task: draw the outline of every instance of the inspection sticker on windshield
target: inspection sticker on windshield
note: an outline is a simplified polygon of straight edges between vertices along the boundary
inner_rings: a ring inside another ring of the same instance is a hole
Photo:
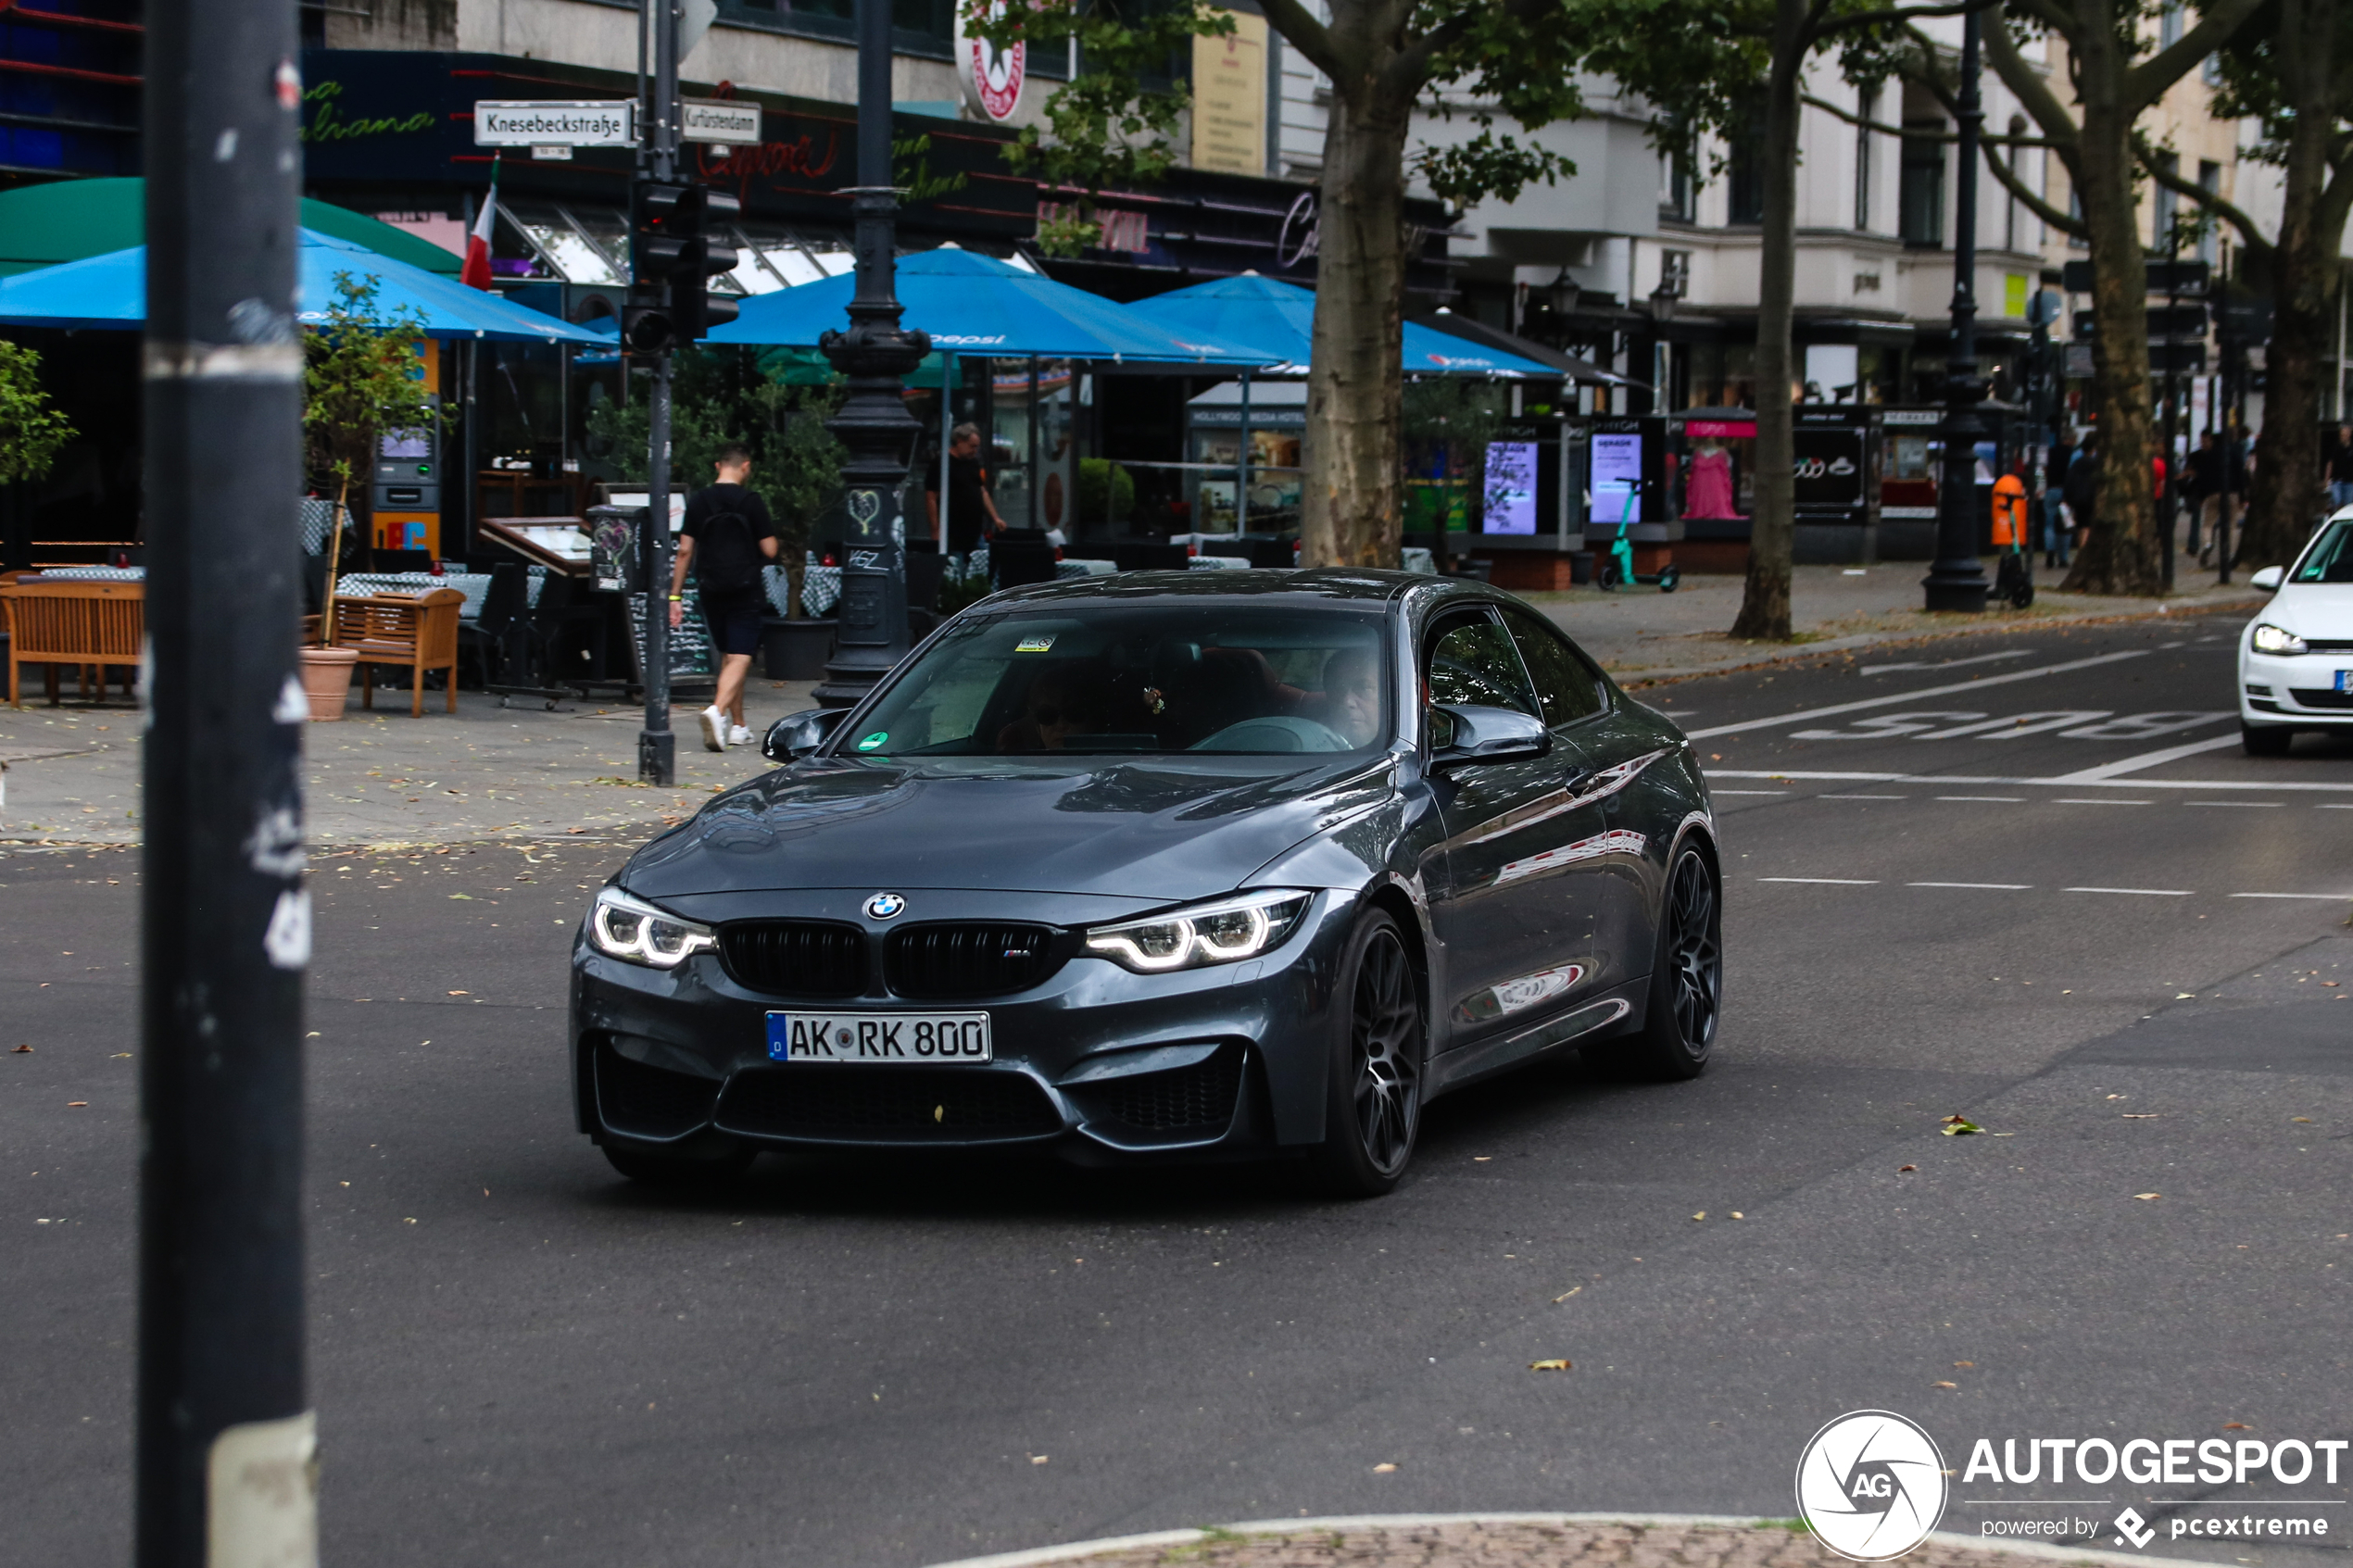
[[[1050,651],[1055,640],[1054,634],[1033,633],[1023,637],[1016,645],[1014,651],[1018,653],[1045,653]]]
[[[989,1013],[871,1012],[815,1013],[772,1011],[766,1015],[768,1052],[773,1060],[793,1062],[873,1062],[987,1063],[993,1058]]]

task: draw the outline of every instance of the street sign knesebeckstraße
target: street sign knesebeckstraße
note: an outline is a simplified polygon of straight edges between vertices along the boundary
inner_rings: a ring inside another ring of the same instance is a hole
[[[477,101],[474,106],[474,144],[487,146],[635,146],[637,140],[635,102],[628,100],[610,101]]]
[[[689,143],[757,145],[762,139],[762,113],[759,104],[736,101],[687,99],[682,105],[681,141]]]

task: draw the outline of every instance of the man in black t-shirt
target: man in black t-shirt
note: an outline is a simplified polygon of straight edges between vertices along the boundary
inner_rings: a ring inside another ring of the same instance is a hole
[[[995,508],[988,488],[988,477],[979,458],[980,436],[976,426],[968,422],[953,428],[949,447],[947,533],[941,546],[946,555],[967,556],[983,538],[1001,532],[1006,525]],[[941,510],[940,472],[936,463],[926,467],[925,487],[928,514],[935,538],[940,537]]]
[[[749,744],[755,738],[745,724],[743,692],[767,607],[762,567],[779,554],[779,539],[762,499],[746,486],[752,458],[742,445],[723,446],[715,461],[717,482],[695,494],[686,504],[669,596],[672,626],[682,623],[684,585],[691,566],[696,570],[701,608],[722,662],[714,703],[699,714],[708,750],[724,751],[729,744]]]

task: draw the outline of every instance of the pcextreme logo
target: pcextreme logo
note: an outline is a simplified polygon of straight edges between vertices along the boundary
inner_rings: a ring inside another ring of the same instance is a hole
[[[1882,1411],[1859,1411],[1842,1415],[1818,1431],[1806,1446],[1797,1467],[1795,1491],[1800,1515],[1819,1540],[1833,1552],[1856,1562],[1876,1562],[1902,1556],[1924,1540],[1941,1520],[1948,1499],[1948,1481],[1940,1450],[1926,1430],[1904,1416]]]

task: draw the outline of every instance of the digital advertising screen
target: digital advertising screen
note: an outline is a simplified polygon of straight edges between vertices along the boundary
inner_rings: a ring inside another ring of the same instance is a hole
[[[1639,491],[1643,473],[1642,451],[1643,438],[1640,433],[1596,433],[1591,437],[1591,525],[1613,525],[1621,521],[1641,522],[1642,511]]]
[[[1491,534],[1534,535],[1538,530],[1537,493],[1539,459],[1539,445],[1531,441],[1493,441],[1486,446],[1484,532]]]

